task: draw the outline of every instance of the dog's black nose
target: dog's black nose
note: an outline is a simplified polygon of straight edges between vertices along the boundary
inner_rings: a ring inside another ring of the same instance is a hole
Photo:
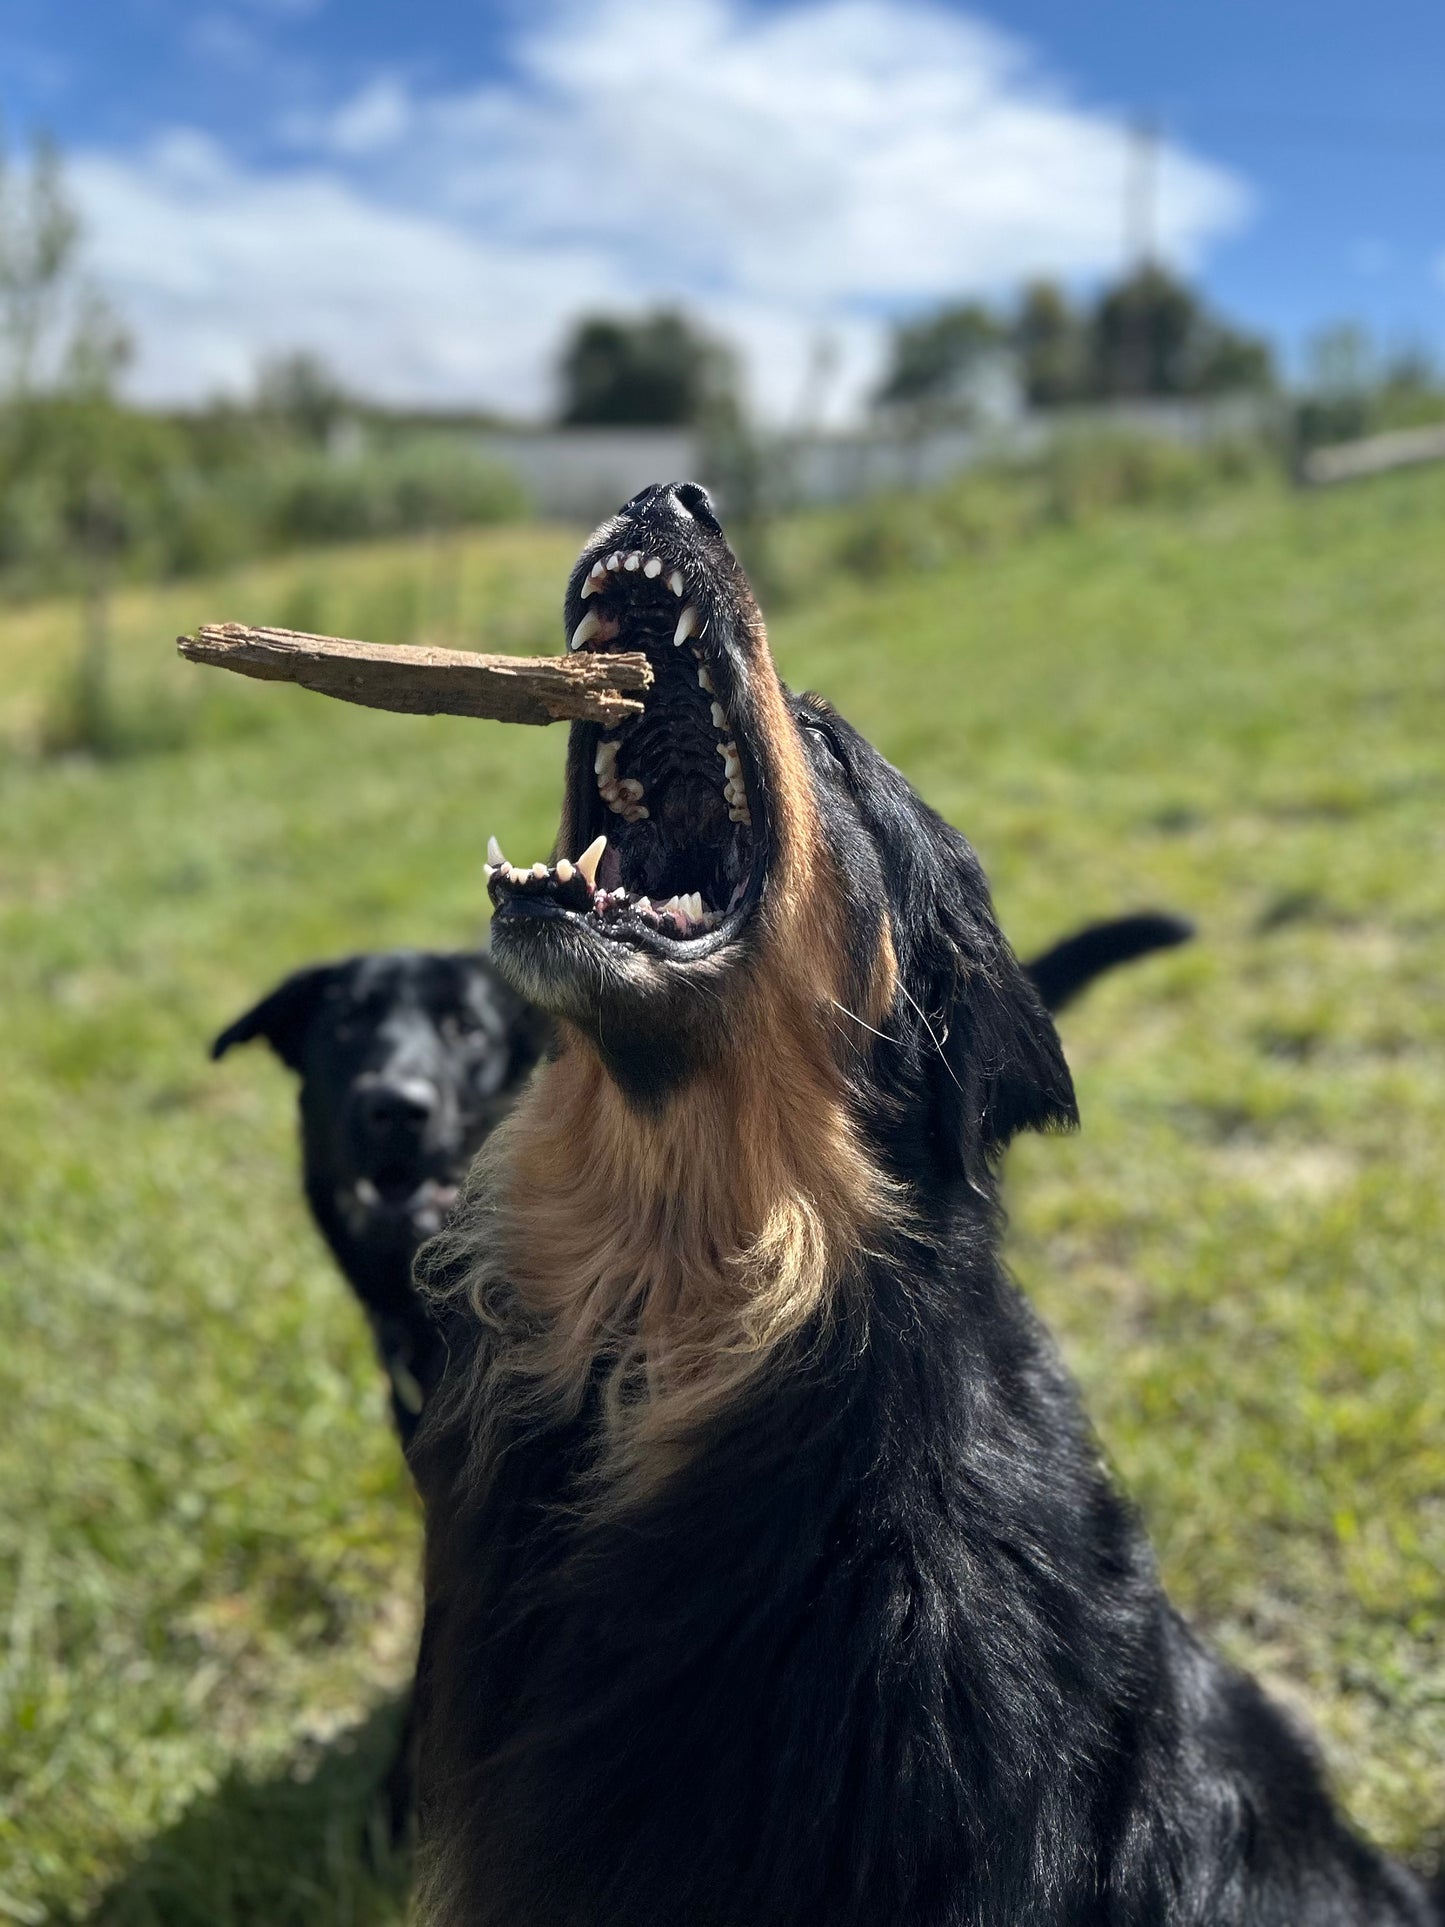
[[[714,532],[721,533],[720,526],[709,493],[701,486],[691,481],[672,485],[669,492],[675,503],[688,515],[702,526]]]
[[[369,1131],[378,1136],[421,1131],[438,1108],[438,1093],[432,1084],[421,1078],[394,1078],[366,1081],[356,1093],[356,1111],[361,1122]]]

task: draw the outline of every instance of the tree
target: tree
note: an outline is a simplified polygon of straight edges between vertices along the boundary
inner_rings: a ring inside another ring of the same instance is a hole
[[[1161,268],[1149,264],[1101,294],[1090,323],[1090,386],[1099,398],[1197,396],[1245,388],[1266,388],[1273,384],[1272,360],[1267,343],[1233,328],[1213,315],[1193,289]]]
[[[1057,283],[1039,279],[1025,286],[1012,325],[1011,334],[1029,406],[1050,409],[1086,398],[1088,387],[1088,343],[1086,322]]]
[[[78,567],[86,589],[84,634],[70,699],[69,739],[74,745],[103,750],[114,738],[109,681],[108,578],[133,510],[138,473],[154,471],[153,437],[117,406],[113,392],[131,345],[110,306],[85,278],[80,261],[81,221],[66,192],[58,152],[44,139],[34,144],[28,168],[17,167],[0,137],[0,496],[7,508],[18,502],[52,531],[55,548]],[[8,546],[10,532],[0,516],[0,552]]]
[[[683,426],[696,424],[718,411],[736,408],[736,371],[731,353],[677,310],[661,309],[638,318],[596,315],[580,319],[561,356],[561,421],[567,425]]]
[[[951,405],[968,411],[970,385],[1006,343],[1006,329],[996,316],[980,302],[951,304],[919,319],[898,325],[893,332],[889,368],[874,397],[881,405],[946,410]]]
[[[351,399],[319,354],[303,350],[265,360],[259,370],[256,392],[256,410],[279,421],[302,441],[326,447],[341,420],[353,409]]]
[[[44,389],[91,394],[110,390],[129,353],[129,343],[107,303],[86,281],[80,268],[81,223],[65,189],[59,155],[44,138],[35,143],[28,168],[17,167],[0,132],[0,402],[20,403]]]

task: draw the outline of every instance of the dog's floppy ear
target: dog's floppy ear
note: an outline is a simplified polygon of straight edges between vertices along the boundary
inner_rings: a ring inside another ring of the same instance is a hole
[[[211,1046],[211,1059],[220,1059],[231,1047],[262,1036],[290,1070],[299,1071],[305,1034],[314,1017],[320,997],[338,973],[334,965],[320,965],[295,972],[218,1035]]]
[[[992,957],[971,961],[955,978],[952,997],[945,1002],[946,1035],[940,1037],[934,1074],[938,1112],[943,1130],[959,1150],[965,1175],[976,1181],[1019,1131],[1068,1129],[1078,1124],[1078,1113],[1072,1080],[1056,1029],[1037,992],[1001,937]]]
[[[935,1129],[943,1139],[944,1153],[972,1183],[985,1183],[989,1166],[1020,1130],[1068,1129],[1079,1122],[1073,1084],[1057,1031],[1035,985],[1018,962],[998,926],[981,866],[966,840],[930,812],[933,850],[927,866],[926,934],[919,951],[929,989],[924,1038]]]

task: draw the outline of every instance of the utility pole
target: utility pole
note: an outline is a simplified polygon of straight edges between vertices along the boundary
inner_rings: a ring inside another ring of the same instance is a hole
[[[1125,272],[1131,275],[1156,265],[1158,250],[1157,218],[1160,130],[1157,118],[1152,115],[1140,115],[1130,124],[1124,190],[1124,218]]]
[[[1150,391],[1150,356],[1148,304],[1148,282],[1158,257],[1157,213],[1160,131],[1156,116],[1140,115],[1130,124],[1124,176],[1124,270],[1126,293],[1120,375],[1122,393],[1143,396]]]

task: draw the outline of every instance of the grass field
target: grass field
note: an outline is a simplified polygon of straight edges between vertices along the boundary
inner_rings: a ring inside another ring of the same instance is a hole
[[[359,1927],[401,1920],[404,1870],[371,1867],[360,1849],[368,1785],[386,1748],[415,1633],[418,1527],[364,1333],[299,1204],[289,1080],[260,1050],[210,1067],[206,1040],[292,965],[359,947],[468,943],[482,931],[481,859],[490,829],[518,856],[544,850],[556,812],[563,735],[381,716],[176,665],[169,638],[212,616],[552,648],[571,531],[507,530],[444,546],[334,553],[116,605],[118,756],[48,756],[79,618],[58,605],[0,613],[0,1629],[0,1921],[90,1920],[127,1927]],[[1445,694],[1445,476],[1423,474],[1311,499],[1255,482],[1182,506],[1117,510],[873,581],[819,569],[773,624],[784,674],[826,690],[979,845],[1008,931],[1024,952],[1083,919],[1149,903],[1194,915],[1199,942],[1106,983],[1063,1023],[1085,1115],[1079,1138],[1021,1144],[1010,1163],[1014,1261],[1082,1377],[1108,1450],[1149,1518],[1175,1596],[1316,1723],[1355,1813],[1393,1846],[1426,1850],[1445,1823]]]

